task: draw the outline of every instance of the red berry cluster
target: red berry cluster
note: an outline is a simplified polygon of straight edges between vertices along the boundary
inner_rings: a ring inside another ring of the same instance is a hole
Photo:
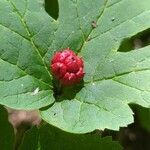
[[[60,81],[62,85],[72,85],[77,83],[81,81],[81,80],[84,76],[84,74],[83,67],[84,67],[82,58],[78,57],[73,51],[68,48],[62,51],[56,52],[52,59],[51,64],[51,70],[55,78],[56,77]]]

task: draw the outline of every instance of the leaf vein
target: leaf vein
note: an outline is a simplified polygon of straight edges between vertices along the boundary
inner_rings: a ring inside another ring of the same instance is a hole
[[[91,41],[102,36],[102,35],[107,33],[111,31],[112,30],[113,30],[118,27],[127,22],[132,21],[132,19],[136,19],[135,18],[140,16],[141,15],[146,14],[144,13],[150,12],[150,10],[147,10],[145,11],[141,13],[141,12],[135,16],[133,16],[133,17],[128,19],[128,20],[123,21],[119,24],[115,26],[114,27],[107,30],[101,33],[101,34],[91,38],[90,41]],[[134,23],[135,23],[135,22],[134,21]]]
[[[105,80],[111,80],[112,79],[120,76],[129,74],[135,72],[148,71],[150,70],[150,68],[145,68],[143,69],[139,69],[125,72],[119,74],[115,74],[114,76],[109,77],[105,77],[98,79],[90,81],[85,82],[85,86],[87,84],[93,84],[93,83]]]
[[[1,60],[10,64],[14,66],[16,66],[25,74],[31,76],[31,77],[36,79],[40,82],[44,84],[49,86],[51,88],[53,87],[51,86],[47,83],[41,80],[39,79],[41,78],[38,78],[27,73],[27,72],[17,65],[9,62],[1,58],[0,57]]]
[[[35,50],[41,59],[45,69],[47,72],[51,80],[51,77],[50,72],[49,72],[47,67],[40,52],[40,51],[35,44],[33,39],[32,39],[30,31],[26,23],[22,17],[18,10],[14,4],[11,0],[6,0],[8,1],[11,6],[12,4],[12,6],[15,10],[16,13],[20,19],[24,27],[25,28],[28,35],[30,39],[30,41],[32,45],[32,46]]]
[[[103,8],[102,12],[101,12],[96,21],[97,23],[99,20],[99,18],[100,20],[104,12],[107,7],[106,8],[108,1],[109,0],[106,0],[104,5]],[[78,53],[80,53],[85,44],[93,30],[93,27],[87,36],[86,39],[83,43],[80,48],[77,52]]]
[[[132,86],[127,84],[115,79],[114,77],[112,80],[120,84],[127,86],[127,87],[135,89],[142,92],[150,92],[149,90],[145,90]]]

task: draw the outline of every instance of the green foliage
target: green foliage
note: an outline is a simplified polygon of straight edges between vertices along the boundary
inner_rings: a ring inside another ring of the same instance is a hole
[[[129,103],[134,103],[146,107],[150,107],[150,46],[144,47],[136,51],[120,50],[121,45],[125,40],[129,39],[150,28],[150,0],[100,0],[59,0],[59,16],[57,21],[55,20],[46,13],[41,0],[34,0],[30,1],[24,0],[0,0],[0,69],[1,73],[0,78],[0,104],[18,109],[36,109],[51,105],[41,110],[41,115],[44,120],[51,124],[69,132],[78,133],[83,133],[90,132],[96,129],[102,130],[106,128],[116,130],[133,122],[132,110],[128,106]],[[74,93],[69,97],[64,93],[60,96],[54,99],[53,94],[52,79],[49,68],[49,63],[54,51],[69,47],[83,57],[85,64],[85,76],[83,85],[80,89],[75,87],[67,93]]]
[[[14,146],[15,137],[14,132],[14,130],[12,126],[9,122],[8,119],[8,115],[6,110],[1,106],[0,107],[0,149],[3,150],[12,150]]]
[[[41,129],[34,127],[28,131],[27,132],[25,136],[20,150],[26,150],[24,149],[33,150],[50,150],[48,149],[57,150],[100,150],[120,150],[122,149],[118,142],[113,142],[110,137],[100,138],[100,136],[92,134],[83,135],[71,134],[60,130],[56,128],[52,127],[48,125],[44,125],[39,128]],[[37,140],[38,138],[39,140],[39,141]],[[34,142],[33,140],[34,138]]]

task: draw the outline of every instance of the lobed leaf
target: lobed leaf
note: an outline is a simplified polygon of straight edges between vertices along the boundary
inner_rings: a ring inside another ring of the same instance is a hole
[[[133,122],[133,113],[127,104],[134,103],[146,107],[150,107],[150,49],[150,45],[137,50],[129,51],[120,50],[122,43],[126,40],[135,37],[140,33],[142,33],[150,28],[150,0],[141,1],[141,0],[81,0],[59,0],[59,16],[57,21],[50,17],[45,11],[43,5],[40,0],[35,0],[31,1],[27,0],[0,0],[0,33],[1,37],[0,42],[0,71],[2,72],[0,76],[0,103],[7,106],[18,109],[37,109],[49,105],[51,106],[41,110],[41,116],[47,122],[64,130],[75,133],[83,133],[90,132],[96,129],[102,130],[106,128],[114,130],[118,130],[120,126],[126,126]],[[50,60],[54,51],[69,47],[82,56],[85,62],[85,70],[86,74],[84,80],[84,84],[81,89],[77,88],[68,91],[69,97],[65,95],[65,88],[63,95],[58,99],[53,97],[52,84],[52,78],[50,74],[49,65]]]
[[[47,122],[64,130],[75,133],[84,133],[92,131],[96,129],[100,129],[102,130],[106,128],[114,130],[119,130],[119,127],[128,125],[133,122],[133,113],[127,104],[134,103],[147,107],[150,107],[150,58],[150,46],[145,47],[135,51],[123,52],[118,51],[123,41],[133,37],[150,28],[150,9],[149,0],[142,1],[138,0],[125,0],[111,1],[107,0],[101,1],[82,1],[68,0],[68,1],[59,1],[60,9],[59,24],[57,32],[55,34],[56,39],[60,38],[63,40],[62,35],[68,37],[68,38],[64,40],[65,45],[69,45],[70,45],[84,58],[86,74],[84,79],[84,83],[83,87],[71,100],[63,97],[63,101],[57,102],[47,110],[42,110],[41,113],[42,118],[47,121]],[[74,26],[78,27],[78,29],[75,33],[80,33],[82,28],[82,33],[75,38],[71,32],[75,30]],[[59,45],[64,45],[60,40],[57,40],[54,47],[61,48]],[[67,26],[68,32],[61,31],[61,29],[64,25]],[[92,28],[91,23],[95,19],[96,27]],[[67,13],[62,10],[68,11],[70,15],[67,20]],[[83,42],[81,39],[82,34],[84,35]],[[83,21],[85,17],[87,17],[87,21]],[[69,6],[69,10],[64,9]],[[62,23],[60,20],[66,20]],[[80,41],[78,44],[76,38]],[[80,45],[75,48],[74,45]],[[94,8],[90,6],[94,4]],[[74,19],[77,18],[78,22]],[[73,41],[74,44],[71,43]],[[82,44],[80,44],[81,40]]]

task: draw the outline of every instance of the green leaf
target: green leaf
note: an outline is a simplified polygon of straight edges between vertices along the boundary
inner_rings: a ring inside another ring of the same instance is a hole
[[[126,40],[134,37],[150,28],[150,0],[140,1],[142,0],[101,0],[103,1],[95,0],[81,0],[83,1],[75,0],[67,0],[63,1],[59,0],[59,9],[58,28],[55,34],[55,38],[50,48],[45,57],[46,62],[50,56],[51,57],[53,49],[58,49],[70,47],[84,58],[86,75],[85,75],[83,88],[78,92],[74,94],[71,99],[67,97],[63,96],[62,101],[56,102],[53,106],[41,111],[42,118],[49,123],[66,131],[76,133],[83,133],[90,132],[96,129],[104,130],[106,128],[114,130],[119,130],[120,127],[125,126],[133,122],[133,113],[127,104],[132,103],[141,105],[145,107],[150,107],[150,46],[144,47],[136,51],[137,50],[123,52],[120,48],[122,43]],[[95,25],[92,27],[91,23]]]
[[[28,131],[27,132],[25,136],[22,144],[22,148],[20,150],[28,149],[29,150],[50,150],[48,149],[57,150],[92,150],[90,149],[97,150],[121,150],[122,148],[117,141],[116,142],[112,141],[111,137],[106,137],[102,138],[98,135],[92,134],[81,135],[83,134],[77,135],[79,134],[71,134],[60,130],[49,125],[42,125],[39,130],[35,127],[34,127]],[[33,141],[34,138],[34,143]]]
[[[15,137],[14,132],[13,126],[9,123],[8,119],[8,115],[6,110],[0,105],[0,149],[3,150],[13,150],[14,146]]]
[[[0,42],[0,73],[1,71],[0,80],[0,103],[7,106],[18,109],[34,109],[43,107],[50,104],[54,101],[52,89],[52,79],[49,71],[49,67],[45,63],[43,58],[53,40],[54,36],[54,32],[56,29],[57,25],[56,21],[51,18],[45,11],[43,5],[40,0],[35,0],[31,1],[25,0],[0,0],[0,33],[1,37]]]

